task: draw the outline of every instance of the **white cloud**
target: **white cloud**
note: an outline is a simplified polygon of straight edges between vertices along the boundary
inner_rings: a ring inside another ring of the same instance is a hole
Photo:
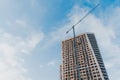
[[[120,38],[119,37],[120,35],[116,35],[118,34],[120,29],[119,25],[120,9],[119,7],[115,7],[109,11],[109,14],[105,14],[103,15],[108,15],[113,17],[105,17],[107,18],[105,22],[105,18],[101,17],[103,16],[102,14],[99,18],[94,15],[91,14],[83,21],[77,26],[76,27],[76,34],[78,34],[86,32],[94,32],[96,36],[101,52],[102,55],[107,69],[109,75],[111,80],[114,79],[119,80],[119,76],[118,75],[120,74],[119,67],[120,69],[120,65],[119,61],[120,63],[119,57],[120,59],[120,47],[118,43],[116,42],[118,42]],[[54,44],[54,43],[59,41],[59,42],[64,39],[69,37],[69,35],[72,35],[72,31],[66,36],[65,32],[83,16],[84,16],[85,12],[83,12],[89,9],[85,8],[80,8],[79,6],[75,5],[74,7],[68,15],[68,23],[67,21],[64,25],[62,24],[60,29],[55,30],[55,31],[50,34],[51,40],[48,41],[50,42],[46,44],[46,47],[48,47]],[[52,62],[51,64],[53,64]],[[114,71],[114,75],[113,73]]]
[[[30,24],[28,24],[28,20],[24,17],[22,17],[22,18],[14,20],[7,20],[6,23],[8,27],[12,27],[16,28],[20,27],[18,28],[25,28],[23,29],[28,28],[26,27]]]
[[[42,68],[45,66],[41,65],[38,67]]]
[[[30,0],[31,5],[32,7],[36,4],[36,0]]]
[[[97,4],[101,1],[99,0],[86,0],[88,3],[96,5]]]
[[[55,66],[56,65],[56,61],[52,61],[48,62],[47,66]]]
[[[52,61],[48,61],[48,62],[44,64],[40,64],[39,67],[39,68],[43,69],[43,68],[47,67],[47,69],[49,69],[56,66],[57,64],[56,60],[50,60]]]
[[[16,19],[16,24],[23,26],[26,26],[26,22],[23,20],[18,19],[17,21]]]
[[[43,34],[41,33],[30,33],[32,34],[25,36],[27,37],[18,36],[12,35],[14,34],[9,33],[4,30],[1,30],[0,33],[0,80],[30,80],[30,78],[26,76],[27,70],[24,66],[24,58],[23,60],[22,56],[27,53],[28,54],[32,53],[31,52],[36,46],[43,38]],[[34,29],[33,32],[35,32]]]

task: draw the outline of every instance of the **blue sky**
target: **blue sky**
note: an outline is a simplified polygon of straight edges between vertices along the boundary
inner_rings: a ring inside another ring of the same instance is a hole
[[[67,35],[64,33],[74,24],[92,8],[99,2],[100,2],[100,6],[92,13],[82,22],[77,26],[76,27],[76,33],[77,35],[81,33],[88,32],[94,32],[96,36],[103,59],[110,79],[113,80],[119,80],[120,70],[119,71],[120,65],[120,59],[119,61],[120,55],[120,33],[120,25],[119,21],[120,17],[120,1],[118,0],[49,0],[51,1],[45,0],[0,0],[0,80],[60,80],[59,75],[59,66],[61,63],[61,41],[72,36],[71,32]]]

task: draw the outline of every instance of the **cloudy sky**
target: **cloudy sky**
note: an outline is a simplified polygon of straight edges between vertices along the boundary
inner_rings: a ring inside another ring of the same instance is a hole
[[[73,36],[71,32],[70,33],[66,35],[65,32],[92,8],[98,3],[100,3],[100,6],[75,28],[76,29],[76,33],[77,35],[81,33],[90,32],[94,32],[96,36],[102,56],[109,76],[110,80],[119,80],[120,72],[120,38],[120,0],[0,0],[0,80],[60,80],[59,75],[59,66],[61,63],[61,41]]]

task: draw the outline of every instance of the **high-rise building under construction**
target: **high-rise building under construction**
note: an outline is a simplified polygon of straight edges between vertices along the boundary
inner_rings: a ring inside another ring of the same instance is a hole
[[[104,64],[98,47],[95,37],[93,33],[85,33],[80,35],[75,37],[75,38],[71,38],[64,41],[62,41],[62,64],[60,66],[60,76],[61,80],[109,80]],[[74,39],[75,39],[75,43],[74,44]]]

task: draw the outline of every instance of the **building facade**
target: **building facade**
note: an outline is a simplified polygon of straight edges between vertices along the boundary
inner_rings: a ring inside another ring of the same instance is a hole
[[[93,33],[86,33],[82,34],[78,36],[76,36],[75,41],[75,48],[74,45],[74,38],[71,38],[64,41],[62,41],[62,64],[60,66],[60,76],[61,80],[109,80],[104,64],[98,47],[95,37]]]

